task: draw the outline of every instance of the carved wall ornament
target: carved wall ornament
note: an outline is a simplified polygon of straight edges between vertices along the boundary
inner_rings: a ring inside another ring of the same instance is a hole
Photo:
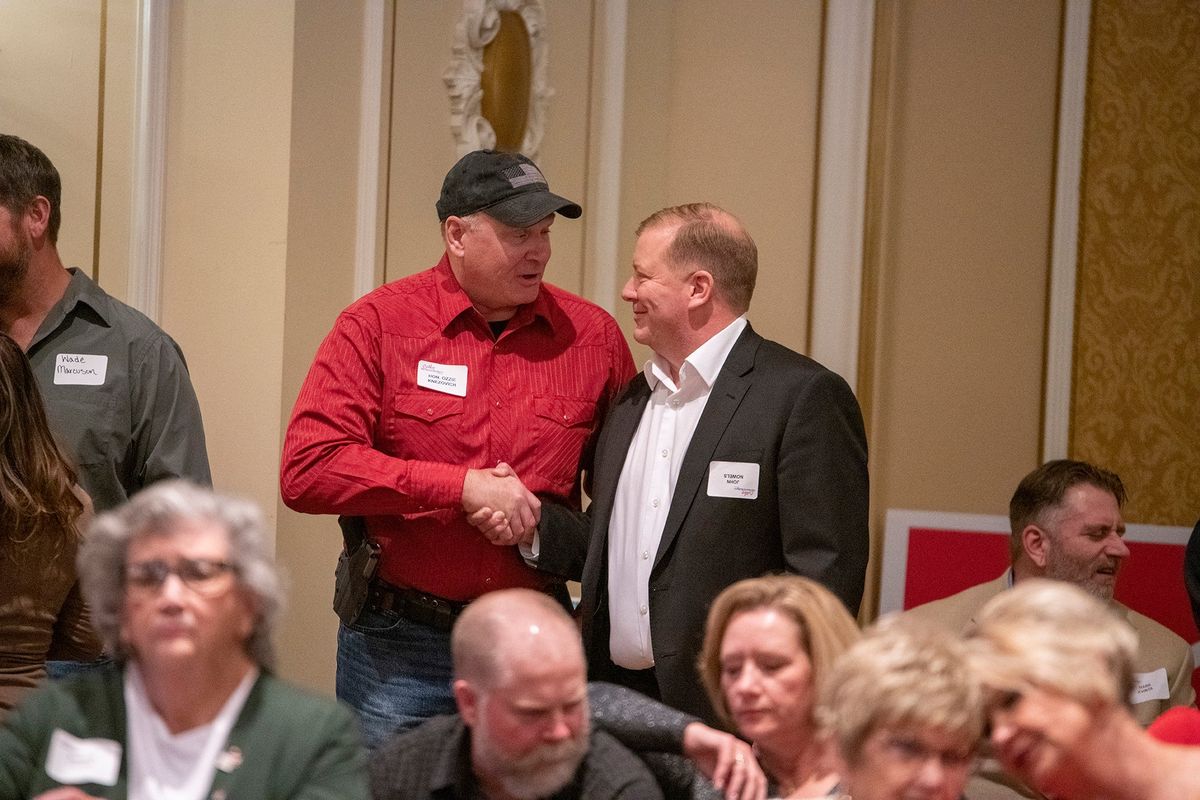
[[[541,0],[464,0],[462,16],[456,26],[451,63],[443,75],[451,105],[451,128],[459,157],[478,149],[516,150],[535,160],[544,134],[546,109],[553,92],[546,80],[548,46],[545,34],[545,13]]]

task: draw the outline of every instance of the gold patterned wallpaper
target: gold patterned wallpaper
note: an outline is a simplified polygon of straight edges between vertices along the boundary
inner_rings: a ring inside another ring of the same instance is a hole
[[[1093,5],[1082,188],[1070,455],[1104,465],[1122,475],[1131,496],[1125,517],[1133,522],[1192,526],[1200,515],[1200,0],[1099,0]]]

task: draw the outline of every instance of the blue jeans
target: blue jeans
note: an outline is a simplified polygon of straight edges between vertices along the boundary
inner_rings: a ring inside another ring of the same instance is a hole
[[[427,718],[456,711],[451,686],[453,671],[450,650],[450,634],[403,618],[393,612],[367,610],[352,627],[344,624],[339,627],[336,684],[336,696],[357,712],[367,747],[375,749],[394,733],[414,727]]]
[[[112,663],[113,659],[107,655],[102,655],[94,661],[87,662],[58,660],[50,660],[46,661],[47,677],[51,680],[62,680],[77,674],[100,669]]]

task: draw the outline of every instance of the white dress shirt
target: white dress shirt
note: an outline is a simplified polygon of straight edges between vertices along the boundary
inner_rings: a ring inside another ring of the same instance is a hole
[[[680,367],[678,385],[672,380],[668,363],[656,354],[643,368],[651,393],[628,452],[618,481],[608,533],[608,595],[610,626],[610,653],[613,663],[628,669],[645,669],[654,665],[649,618],[649,579],[661,539],[681,465],[715,381],[731,349],[748,323],[742,315],[690,354]]]

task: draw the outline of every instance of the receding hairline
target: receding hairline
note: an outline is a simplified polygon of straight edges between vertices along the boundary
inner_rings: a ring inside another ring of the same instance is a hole
[[[582,668],[585,662],[579,633],[573,621],[559,604],[547,595],[530,590],[512,589],[487,594],[470,604],[457,621],[451,635],[451,648],[456,678],[489,685],[503,683],[505,671],[522,661],[521,654],[527,653],[542,642],[552,656],[577,657]]]
[[[644,219],[635,230],[635,235],[640,237],[645,231],[664,229],[677,229],[691,223],[706,222],[723,228],[734,236],[749,238],[749,233],[742,221],[734,214],[712,203],[693,203],[661,209]]]

